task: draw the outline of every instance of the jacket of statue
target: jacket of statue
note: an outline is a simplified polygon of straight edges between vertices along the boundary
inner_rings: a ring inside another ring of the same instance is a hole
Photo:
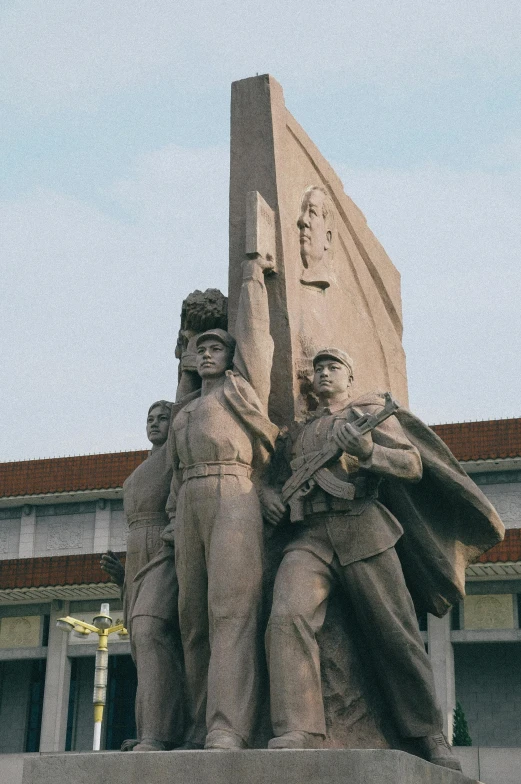
[[[191,394],[177,404],[173,412],[167,444],[174,468],[171,490],[166,509],[170,517],[175,516],[177,494],[182,480],[182,472],[193,462],[237,462],[252,465],[254,469],[260,470],[266,465],[273,450],[279,430],[270,420],[267,413],[273,352],[273,341],[270,334],[268,302],[263,272],[257,264],[247,260],[244,267],[235,328],[236,345],[232,369],[226,371],[222,387],[207,401],[213,408],[206,427],[200,433],[207,443],[207,457],[203,460],[188,458],[192,451],[186,441],[191,438],[189,422],[193,414],[200,406],[202,411],[200,390]],[[231,429],[235,429],[237,444],[230,437]]]
[[[165,506],[169,493],[172,475],[172,464],[165,444],[150,451],[146,460],[138,466],[123,484],[123,505],[129,528],[123,592],[123,609],[126,628],[130,629],[133,616],[144,615],[170,619],[171,612],[164,597],[176,595],[176,580],[174,572],[163,577],[160,588],[151,587],[149,582],[147,591],[141,591],[141,583],[143,575],[148,572],[150,564],[162,548],[161,531],[168,522]]]
[[[328,534],[341,563],[366,558],[395,544],[408,586],[418,611],[428,611],[440,616],[465,595],[465,567],[504,537],[504,526],[487,498],[463,470],[448,448],[434,432],[406,409],[402,408],[372,431],[374,449],[370,458],[364,462],[345,454],[330,468],[337,478],[355,486],[355,498],[351,501],[336,499],[317,487],[307,500],[306,514],[326,512]],[[373,413],[385,404],[380,392],[360,397],[341,411],[329,416],[321,412],[304,425],[296,439],[294,450],[296,458],[321,446],[341,420],[353,421],[364,413]]]
[[[396,418],[391,417],[372,430],[373,449],[371,455],[365,462],[345,453],[329,467],[330,480],[326,488],[316,484],[304,501],[304,523],[296,526],[295,538],[286,546],[286,551],[297,549],[311,551],[326,562],[330,562],[335,554],[342,566],[371,557],[394,546],[404,532],[397,518],[377,499],[382,477],[388,476],[411,482],[420,481],[422,470],[421,458],[418,451],[405,436]],[[294,459],[291,464],[296,468],[333,440],[334,432],[346,422],[353,422],[365,413],[373,413],[377,405],[349,405],[333,413],[327,408],[320,408],[300,430],[294,444]]]
[[[165,512],[165,506],[168,496],[172,473],[172,467],[165,444],[151,451],[146,460],[137,467],[123,483],[123,502],[124,510],[127,521],[130,526],[139,522],[148,522],[156,525],[167,524],[168,518]]]

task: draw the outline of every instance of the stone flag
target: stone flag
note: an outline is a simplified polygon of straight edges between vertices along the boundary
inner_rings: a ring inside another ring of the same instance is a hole
[[[310,392],[311,359],[317,349],[328,345],[342,347],[353,357],[355,365],[354,396],[376,389],[390,390],[404,406],[408,403],[405,357],[401,342],[402,322],[399,273],[368,227],[364,216],[344,191],[338,176],[285,106],[282,88],[272,76],[264,75],[235,82],[232,86],[231,119],[229,314],[229,327],[233,333],[241,279],[241,264],[251,246],[252,227],[247,228],[247,214],[251,212],[252,191],[258,193],[274,218],[277,274],[267,281],[270,304],[272,331],[275,347],[269,417],[280,426],[300,418],[313,401]],[[270,231],[270,215],[265,208],[260,214]]]

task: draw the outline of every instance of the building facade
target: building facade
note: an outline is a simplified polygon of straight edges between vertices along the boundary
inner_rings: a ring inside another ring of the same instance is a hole
[[[109,602],[114,622],[122,616],[119,590],[100,569],[98,556],[108,548],[125,558],[126,528],[122,505],[122,481],[148,456],[146,451],[0,463],[0,754],[39,751],[82,750],[92,749],[95,635],[82,639],[64,633],[55,625],[58,618],[69,615],[89,621],[99,612],[101,602]],[[521,689],[521,418],[434,426],[438,433],[497,509],[507,528],[505,540],[467,569],[467,597],[443,619],[431,617],[419,619],[434,670],[437,691],[444,710],[447,731],[450,736],[456,700],[462,705],[474,746],[521,748],[521,725],[517,716]],[[134,736],[133,704],[135,691],[135,672],[130,656],[129,642],[110,636],[108,702],[104,717],[102,747],[116,750],[124,739]]]

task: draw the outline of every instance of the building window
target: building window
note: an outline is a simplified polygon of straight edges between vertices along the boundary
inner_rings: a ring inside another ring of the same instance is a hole
[[[44,692],[46,668],[46,660],[37,659],[32,662],[29,692],[28,717],[25,747],[25,752],[39,752]]]
[[[107,703],[106,730],[106,750],[113,750],[120,749],[122,742],[127,739],[136,737],[135,714],[134,708],[137,683],[137,675],[135,666],[130,656],[124,655],[109,656],[109,673]]]
[[[76,708],[76,696],[78,660],[74,657],[71,662],[70,685],[69,691],[68,710],[66,736],[65,751],[71,751],[72,749],[73,731],[75,726]]]
[[[451,630],[461,630],[460,607],[460,603],[456,602],[453,606],[450,612],[451,613],[450,617],[451,621]]]

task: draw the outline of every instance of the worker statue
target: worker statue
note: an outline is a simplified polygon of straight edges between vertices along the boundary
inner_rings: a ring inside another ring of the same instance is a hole
[[[187,740],[190,748],[237,749],[251,745],[258,704],[261,652],[259,623],[262,599],[263,555],[263,523],[256,485],[258,477],[272,450],[279,430],[267,417],[273,347],[269,329],[268,302],[264,276],[272,272],[274,264],[260,256],[245,260],[234,338],[221,328],[207,330],[196,338],[196,364],[202,387],[173,419],[168,445],[174,469],[167,511],[171,521],[162,538],[174,542],[179,592],[179,623],[184,656],[186,700],[189,730]]]

